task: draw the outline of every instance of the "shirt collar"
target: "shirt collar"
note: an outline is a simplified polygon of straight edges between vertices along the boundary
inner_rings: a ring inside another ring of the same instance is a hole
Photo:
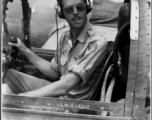
[[[89,22],[87,20],[87,22],[84,28],[80,34],[77,38],[77,40],[78,40],[83,43],[84,41],[85,43],[85,40],[88,30],[91,29],[91,26]]]

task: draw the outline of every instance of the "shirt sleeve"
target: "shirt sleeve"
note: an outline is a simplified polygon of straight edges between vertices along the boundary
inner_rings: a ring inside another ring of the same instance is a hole
[[[66,32],[63,32],[58,43],[58,46],[55,52],[55,56],[54,57],[51,61],[51,65],[52,69],[53,69],[58,73],[60,74],[61,70],[60,65],[61,54],[62,50],[62,46],[64,38],[66,34]],[[57,49],[58,49],[58,50],[57,51]]]
[[[101,65],[103,62],[103,65],[107,56],[108,50],[108,46],[106,41],[96,40],[88,44],[88,46],[84,53],[84,55],[80,58],[78,58],[77,62],[73,65],[68,68],[69,73],[70,72],[73,72],[78,75],[79,75],[82,80],[82,84],[81,84],[82,86],[86,84],[90,76],[93,72],[98,66],[101,62]]]
[[[59,66],[56,61],[55,58],[55,56],[51,61],[51,65],[52,69],[53,69],[57,72],[59,72]]]

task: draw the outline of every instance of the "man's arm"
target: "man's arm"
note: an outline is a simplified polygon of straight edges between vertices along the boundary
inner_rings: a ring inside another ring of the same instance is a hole
[[[52,69],[51,64],[51,62],[45,60],[38,56],[30,50],[28,48],[24,51],[23,52],[23,53],[30,62],[39,70],[44,74],[49,77],[53,79],[56,79],[58,77],[58,73]]]
[[[49,77],[53,79],[56,79],[58,76],[58,72],[56,72],[53,68],[52,70],[51,63],[52,62],[49,62],[41,58],[34,53],[23,44],[20,39],[17,39],[17,43],[10,43],[9,41],[9,45],[12,46],[17,47],[22,54],[25,55],[28,60],[38,69],[44,74]]]
[[[51,84],[36,90],[24,93],[18,94],[21,95],[25,96],[40,97],[58,97],[66,95],[77,85],[81,82],[81,81],[80,77],[76,74],[71,72],[72,73],[69,73],[64,77],[62,79]]]

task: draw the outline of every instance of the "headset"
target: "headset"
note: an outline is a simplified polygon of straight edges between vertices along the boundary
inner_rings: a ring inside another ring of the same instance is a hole
[[[57,0],[57,4],[58,2],[56,10],[58,14],[58,17],[64,19],[65,19],[63,12],[62,0]],[[90,11],[91,13],[92,8],[90,0],[84,0],[86,1],[84,2],[87,4],[87,10],[86,8],[87,15]],[[88,1],[88,5],[87,2],[87,1]],[[59,9],[60,7],[60,11]]]

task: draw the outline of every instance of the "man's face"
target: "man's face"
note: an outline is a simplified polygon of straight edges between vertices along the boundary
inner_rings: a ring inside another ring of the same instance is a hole
[[[70,27],[74,29],[80,29],[84,28],[85,25],[87,21],[86,6],[86,5],[83,0],[62,0],[63,7],[63,11],[65,18],[69,24]]]

